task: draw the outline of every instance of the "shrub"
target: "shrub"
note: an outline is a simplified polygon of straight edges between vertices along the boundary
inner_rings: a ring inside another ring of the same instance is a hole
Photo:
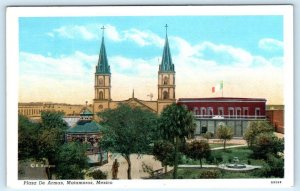
[[[221,173],[220,170],[215,169],[213,170],[204,170],[200,173],[198,177],[201,179],[214,179],[219,178],[221,177]]]
[[[92,177],[94,179],[107,179],[107,174],[103,172],[100,170],[94,170],[96,171],[89,172],[87,175]]]

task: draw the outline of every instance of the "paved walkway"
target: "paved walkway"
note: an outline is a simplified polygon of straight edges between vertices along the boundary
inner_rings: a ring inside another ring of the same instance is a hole
[[[224,147],[227,149],[232,148],[244,147],[248,145],[246,144],[242,144],[244,145],[236,145],[228,146]],[[223,149],[223,146],[221,147],[212,148],[211,150],[219,150]]]
[[[132,179],[137,179],[146,178],[150,176],[147,172],[144,172],[143,167],[143,163],[145,164],[154,170],[157,170],[163,168],[160,161],[153,159],[155,158],[151,155],[142,155],[132,154],[130,158],[131,160],[131,175]],[[93,168],[95,169],[99,169],[104,172],[108,175],[107,179],[111,179],[112,177],[112,170],[111,172],[112,165],[116,157],[119,163],[118,175],[118,179],[127,179],[127,173],[128,165],[125,159],[120,155],[117,155],[109,159],[108,163],[100,167]],[[168,167],[168,171],[173,169],[171,168],[173,167]]]

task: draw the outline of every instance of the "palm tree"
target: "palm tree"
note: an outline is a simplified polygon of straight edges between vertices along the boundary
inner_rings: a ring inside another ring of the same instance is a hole
[[[177,177],[178,158],[179,146],[182,141],[185,141],[185,138],[188,137],[189,131],[193,126],[194,128],[194,119],[193,115],[182,106],[180,105],[173,104],[168,106],[162,111],[162,112],[159,119],[159,125],[161,133],[163,139],[167,140],[173,143],[175,148],[174,161],[174,165],[173,178],[176,179]]]

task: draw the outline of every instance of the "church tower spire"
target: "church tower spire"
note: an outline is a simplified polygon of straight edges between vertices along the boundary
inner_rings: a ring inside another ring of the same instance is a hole
[[[93,111],[95,113],[102,111],[104,109],[109,108],[109,105],[111,101],[111,78],[110,65],[109,67],[106,51],[104,40],[104,26],[100,29],[102,29],[102,39],[99,56],[98,61],[96,66],[95,77],[95,84],[94,88],[95,92],[94,98]]]
[[[175,68],[173,63],[169,46],[168,36],[167,31],[168,26],[167,24],[165,25],[166,29],[166,34],[165,41],[162,58],[161,63],[159,66],[158,77],[158,112],[160,113],[163,109],[164,107],[173,103],[176,101],[175,96]]]
[[[167,30],[168,25],[167,24],[165,25],[166,29],[166,34],[164,47],[162,59],[161,63],[159,67],[159,71],[162,72],[174,72],[175,70],[173,62],[172,64],[172,59],[170,51],[168,39]]]
[[[102,39],[100,51],[98,61],[98,63],[96,67],[96,73],[99,74],[110,74],[110,66],[109,66],[107,58],[105,45],[104,40],[104,28],[105,30],[104,25],[101,29],[103,30],[102,35]]]

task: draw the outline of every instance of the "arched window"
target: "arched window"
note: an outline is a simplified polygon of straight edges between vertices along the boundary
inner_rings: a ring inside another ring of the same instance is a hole
[[[204,116],[206,115],[206,108],[205,107],[201,107],[201,115]]]
[[[195,106],[193,110],[194,114],[194,115],[198,115],[199,113],[198,112],[198,108],[196,107]]]
[[[100,91],[99,94],[99,99],[102,100],[104,99],[104,96],[102,91]]]
[[[170,84],[169,83],[169,79],[166,75],[163,80],[163,84],[166,85]]]
[[[169,97],[169,95],[167,91],[164,91],[163,94],[163,99],[168,99]]]

